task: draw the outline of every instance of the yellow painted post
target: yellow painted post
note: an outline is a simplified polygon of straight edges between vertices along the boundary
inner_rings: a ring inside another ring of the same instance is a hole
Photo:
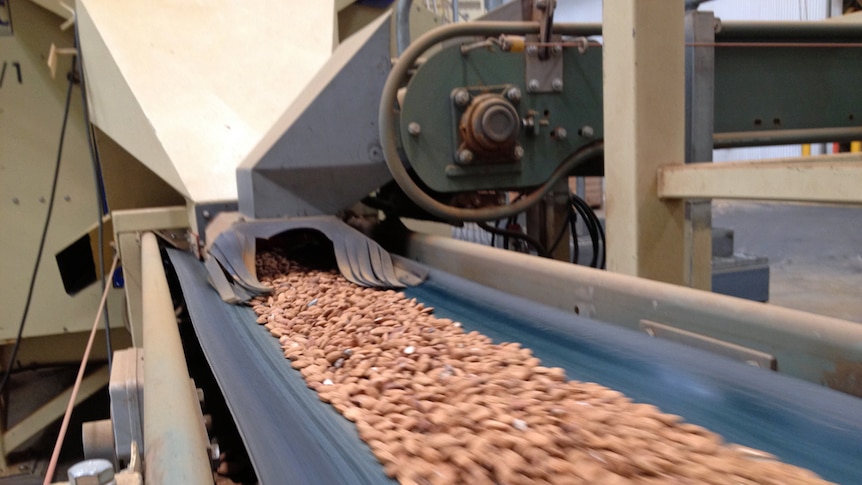
[[[681,285],[688,283],[685,241],[685,206],[682,200],[661,201],[657,195],[657,169],[664,164],[683,164],[685,136],[684,7],[683,0],[605,0],[603,22],[605,166],[607,203],[608,270]]]

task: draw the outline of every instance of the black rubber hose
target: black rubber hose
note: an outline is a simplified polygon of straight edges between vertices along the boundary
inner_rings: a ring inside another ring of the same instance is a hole
[[[526,242],[534,248],[540,257],[548,257],[548,253],[544,247],[540,242],[528,235],[518,232],[494,227],[489,225],[485,222],[480,221],[476,223],[479,227],[488,232],[491,233],[522,240]]]

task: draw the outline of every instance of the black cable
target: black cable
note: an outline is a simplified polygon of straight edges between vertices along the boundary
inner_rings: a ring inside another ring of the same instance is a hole
[[[84,68],[84,61],[79,48],[78,63],[78,68],[84,123],[88,134],[87,139],[96,190],[96,198],[98,218],[98,226],[97,233],[98,242],[97,246],[98,270],[100,275],[101,289],[104,293],[107,284],[104,263],[104,216],[107,212],[107,204],[105,198],[105,191],[100,158],[95,142],[95,134],[90,119]],[[112,368],[112,347],[109,312],[104,310],[103,314],[107,352],[108,369]],[[75,45],[80,47],[78,27],[75,23]]]
[[[569,206],[570,211],[569,218],[568,217],[572,238],[573,244],[570,256],[570,263],[575,264],[579,264],[579,246],[577,232],[577,214],[572,205]]]
[[[570,227],[570,222],[573,209],[570,205],[567,210],[566,218],[556,235],[552,240],[553,241],[549,249],[549,253],[553,254],[556,250],[563,239],[566,233],[566,229]],[[576,237],[574,231],[572,231],[573,237]]]
[[[477,222],[477,225],[484,230],[491,233],[496,233],[508,237],[521,240],[526,242],[536,250],[539,256],[548,257],[548,254],[544,247],[540,242],[528,235],[518,232],[505,229],[501,229],[490,226],[485,222]]]
[[[598,264],[598,243],[599,245],[597,230],[592,219],[589,215],[588,211],[584,210],[582,206],[578,202],[579,198],[575,198],[578,196],[573,196],[572,200],[572,204],[575,209],[581,216],[587,228],[588,234],[589,234],[592,246],[592,254],[589,266],[595,268]]]
[[[600,221],[595,213],[584,200],[576,195],[572,194],[572,202],[588,223],[594,252],[591,266],[604,269],[606,264],[606,252],[605,254],[606,240],[604,230]],[[597,258],[601,252],[601,259]]]
[[[31,304],[38,270],[43,254],[47,234],[53,210],[65,138],[66,128],[70,109],[72,88],[74,83],[74,75],[71,71],[67,76],[68,82],[64,112],[57,153],[51,189],[48,204],[47,212],[37,251],[37,257],[31,277],[25,302],[24,310],[10,358],[0,383],[0,396],[5,391],[20,347],[27,318]]]

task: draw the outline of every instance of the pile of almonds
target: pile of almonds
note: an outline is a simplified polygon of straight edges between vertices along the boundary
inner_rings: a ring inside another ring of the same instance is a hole
[[[645,404],[634,403],[619,392],[594,384],[567,380],[563,369],[543,367],[530,351],[516,343],[497,344],[477,332],[465,332],[457,322],[433,316],[433,310],[397,292],[363,288],[351,284],[335,271],[311,270],[272,251],[258,256],[257,269],[260,280],[273,288],[272,295],[259,297],[251,302],[259,320],[279,341],[293,368],[301,372],[308,386],[357,426],[360,435],[382,464],[386,474],[404,484],[533,484],[628,483],[803,484],[826,483],[811,472],[776,461],[771,455],[746,448],[723,445],[720,436]]]

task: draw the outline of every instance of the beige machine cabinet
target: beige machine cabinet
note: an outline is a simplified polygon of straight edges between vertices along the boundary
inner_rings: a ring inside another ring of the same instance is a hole
[[[61,48],[73,46],[72,33],[58,30],[63,18],[27,0],[10,0],[8,4],[14,14],[12,33],[0,34],[0,124],[0,274],[0,339],[7,343],[15,339],[21,318],[43,228],[46,222],[63,115],[68,72],[71,66],[71,56],[59,56],[56,79],[52,79],[46,61],[52,43]],[[98,221],[98,208],[81,107],[80,91],[75,87],[72,92],[70,111],[54,204],[24,335],[28,337],[72,334],[89,329],[95,316],[101,291],[98,283],[91,284],[72,294],[66,293],[56,255],[89,234]],[[115,325],[122,325],[120,290],[110,296],[109,310]]]

